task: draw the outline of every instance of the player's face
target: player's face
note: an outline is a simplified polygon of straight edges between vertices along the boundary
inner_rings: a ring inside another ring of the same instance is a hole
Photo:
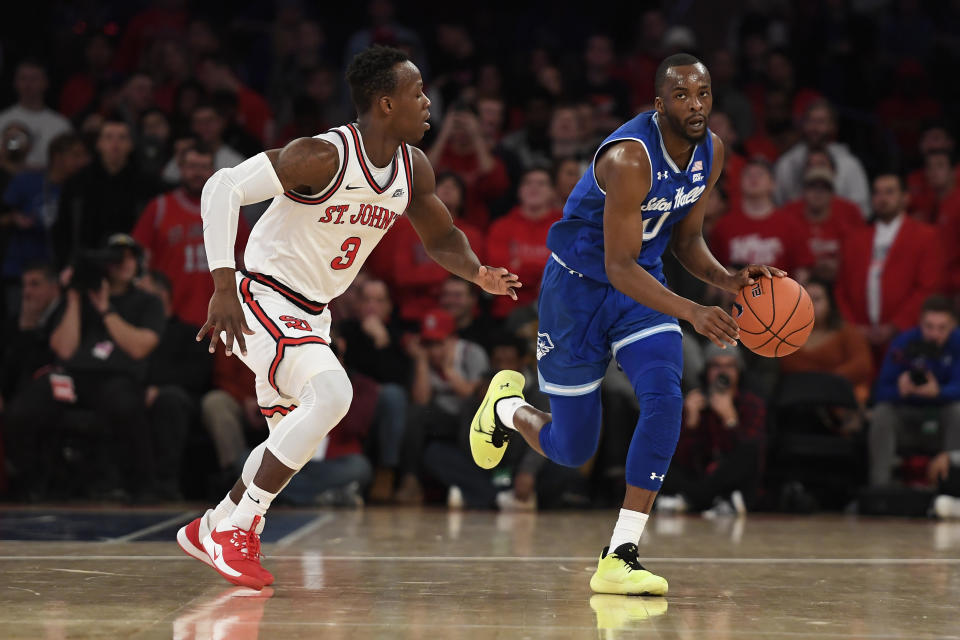
[[[405,143],[412,144],[419,142],[430,127],[429,121],[430,115],[429,108],[431,103],[424,93],[422,77],[417,67],[411,62],[407,61],[396,65],[395,70],[397,77],[397,87],[391,96],[393,127]]]
[[[667,73],[656,102],[661,118],[665,118],[675,133],[694,143],[701,141],[707,134],[707,124],[712,108],[712,95],[710,74],[702,64],[670,67]]]

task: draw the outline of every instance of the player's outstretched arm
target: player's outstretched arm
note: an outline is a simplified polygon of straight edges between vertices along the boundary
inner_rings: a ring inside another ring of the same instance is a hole
[[[211,331],[210,353],[214,351],[221,332],[225,332],[225,352],[231,356],[235,338],[242,354],[246,353],[244,334],[250,335],[254,332],[247,326],[236,290],[235,273],[235,244],[241,206],[264,201],[291,189],[307,195],[319,192],[330,183],[339,166],[339,153],[335,146],[323,140],[311,138],[302,138],[293,141],[284,147],[259,154],[234,167],[218,170],[205,184],[201,199],[201,211],[204,228],[204,242],[208,262],[215,284],[215,291],[210,301],[207,321],[196,337],[198,341]]]
[[[481,264],[471,248],[465,235],[455,226],[447,208],[435,193],[435,177],[432,166],[423,152],[416,148],[410,148],[413,170],[412,199],[407,211],[408,217],[430,257],[450,272],[476,284],[489,293],[511,296],[516,301],[516,289],[522,286],[516,275],[501,267],[489,267]]]
[[[604,236],[605,270],[611,285],[626,295],[646,306],[661,312],[690,322],[697,331],[709,338],[719,346],[734,344],[738,336],[738,327],[731,317],[718,307],[705,307],[672,292],[638,264],[637,260],[643,245],[643,229],[642,206],[651,188],[651,167],[645,148],[639,142],[626,141],[611,147],[596,163],[597,182],[606,190],[603,222]]]
[[[787,273],[776,268],[762,265],[750,265],[731,275],[726,268],[718,262],[709,249],[702,234],[702,224],[710,195],[721,173],[724,162],[724,145],[716,134],[711,133],[713,140],[713,158],[711,172],[704,192],[691,209],[687,216],[675,225],[671,239],[671,250],[684,267],[693,275],[704,282],[734,293],[754,282],[753,278],[761,276],[783,276]]]

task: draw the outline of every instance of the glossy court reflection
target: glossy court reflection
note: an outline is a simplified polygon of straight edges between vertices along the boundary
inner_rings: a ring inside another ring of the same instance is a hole
[[[121,638],[142,639],[272,638],[423,638],[712,638],[936,638],[960,636],[960,525],[927,521],[764,517],[707,521],[700,518],[653,518],[641,546],[642,562],[668,576],[672,587],[666,599],[592,595],[587,587],[608,523],[604,513],[577,512],[501,515],[487,513],[369,508],[365,511],[271,512],[276,528],[265,539],[266,564],[278,577],[271,593],[232,588],[202,564],[180,553],[171,540],[181,515],[193,512],[135,512],[128,523],[124,512],[0,511],[0,635],[5,639]],[[46,541],[13,540],[12,528],[46,535]],[[73,533],[88,540],[69,540]]]

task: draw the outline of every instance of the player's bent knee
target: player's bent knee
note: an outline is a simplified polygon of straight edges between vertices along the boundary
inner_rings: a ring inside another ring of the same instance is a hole
[[[548,458],[559,464],[570,467],[578,467],[586,463],[594,454],[598,445],[601,426],[600,390],[597,389],[588,394],[577,396],[565,396],[551,395],[552,422],[544,426],[540,434],[540,444]]]

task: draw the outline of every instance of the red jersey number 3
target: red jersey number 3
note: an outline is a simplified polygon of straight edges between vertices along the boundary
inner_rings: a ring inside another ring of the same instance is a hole
[[[343,256],[338,256],[333,259],[331,263],[331,267],[336,270],[341,270],[349,268],[355,260],[357,253],[359,249],[361,240],[357,237],[349,237],[341,244],[341,250],[345,252]]]

